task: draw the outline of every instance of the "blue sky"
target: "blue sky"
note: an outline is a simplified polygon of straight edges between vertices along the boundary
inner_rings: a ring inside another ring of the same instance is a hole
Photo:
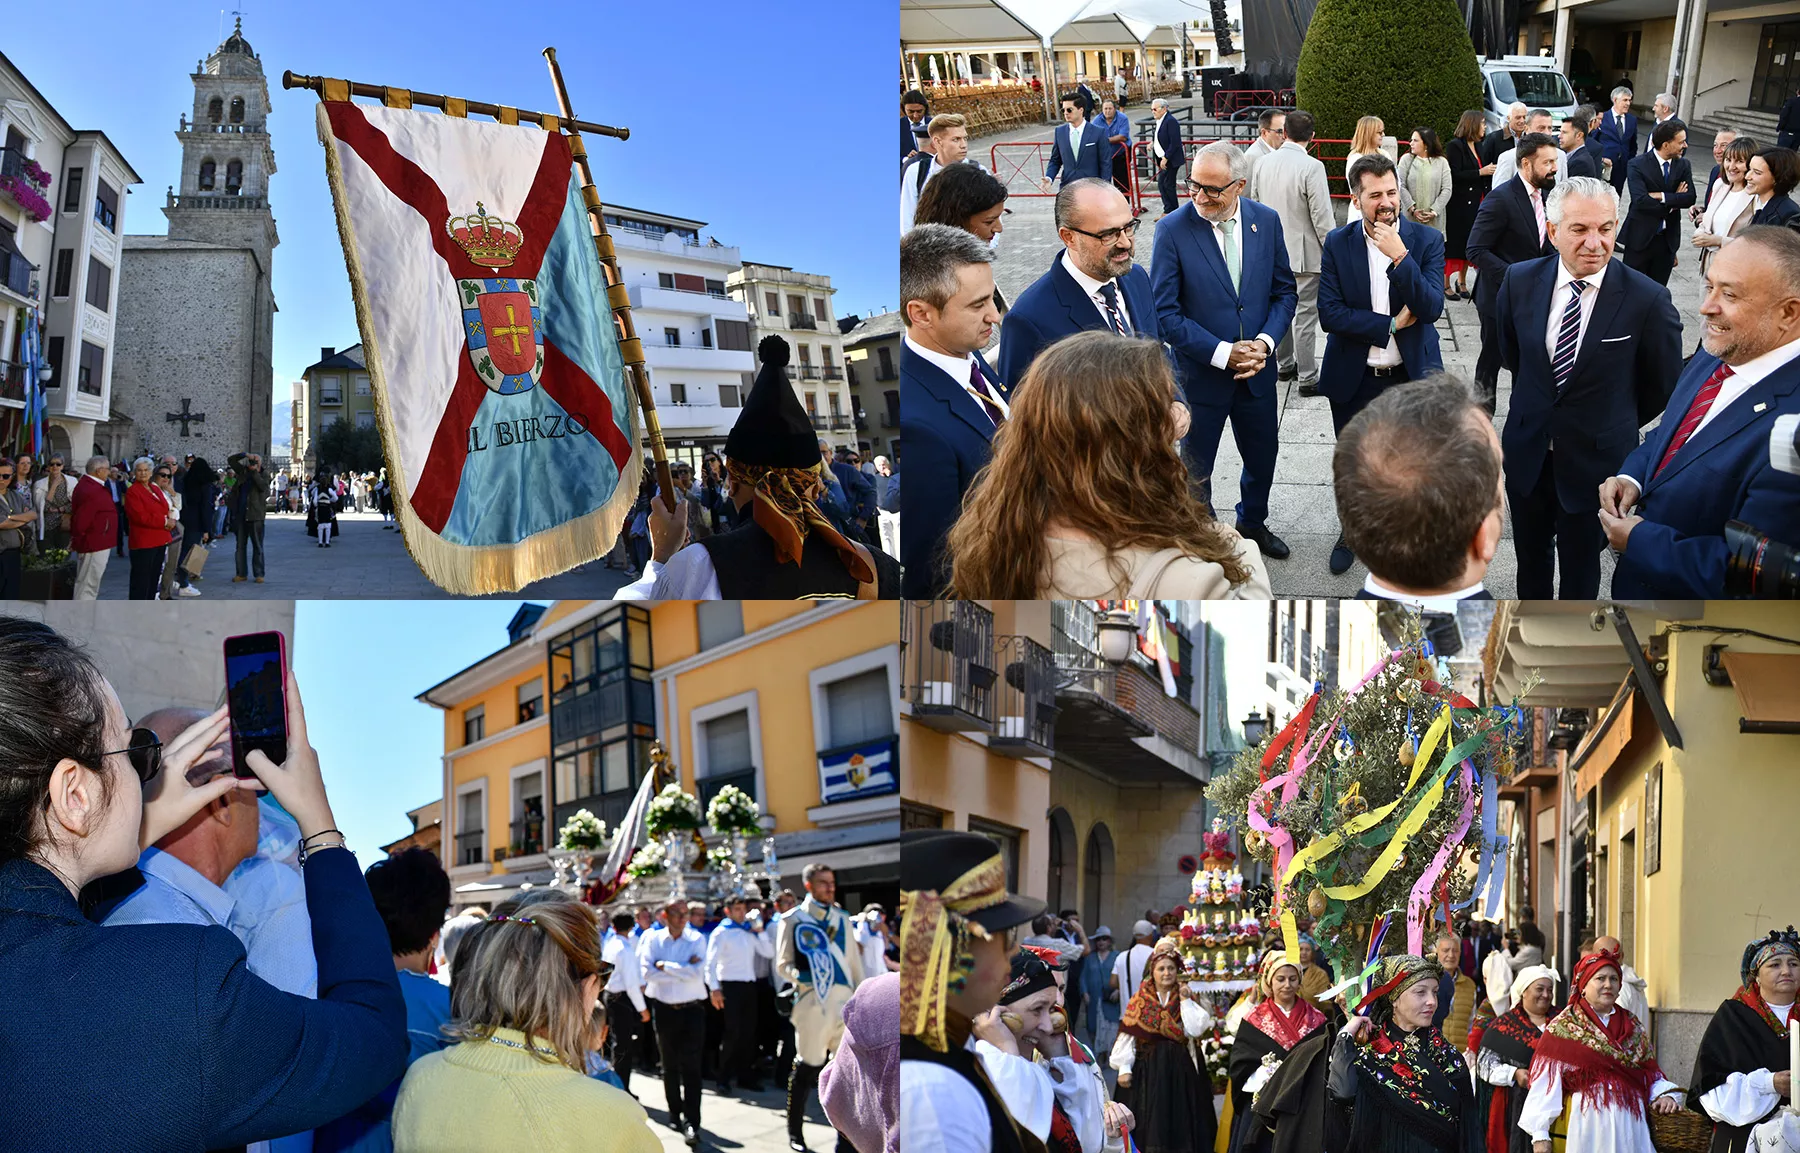
[[[458,2],[277,0],[246,8],[243,29],[269,76],[276,172],[270,194],[282,242],[274,254],[276,403],[325,345],[343,348],[359,339],[314,121],[315,93],[280,88],[282,70],[385,84],[544,111],[557,110],[541,48],[554,44],[578,117],[632,129],[629,142],[593,137],[589,146],[602,201],[707,221],[704,233],[741,248],[744,258],[832,276],[835,315],[862,314],[897,305],[897,256],[892,233],[892,133],[897,7],[889,0],[784,0],[762,4],[693,0],[672,4],[601,4],[546,0],[524,6]],[[164,188],[179,181],[177,120],[193,106],[189,71],[229,33],[233,19],[216,6],[189,2],[101,3],[76,0],[56,5],[56,18],[10,21],[2,50],[74,127],[103,129],[144,180],[129,200],[128,233],[164,233]]]
[[[439,797],[442,792],[443,712],[415,700],[417,694],[508,643],[505,627],[522,601],[301,601],[297,603],[292,660],[307,712],[308,733],[319,756],[336,822],[365,869],[383,856],[380,846],[410,832],[406,811]]]

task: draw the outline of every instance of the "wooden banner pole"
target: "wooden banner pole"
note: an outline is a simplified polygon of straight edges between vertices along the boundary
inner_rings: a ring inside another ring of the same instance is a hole
[[[288,70],[282,74],[283,89],[305,88],[317,92],[325,99],[348,99],[353,96],[364,96],[383,100],[391,106],[407,107],[418,106],[435,107],[460,118],[470,113],[489,116],[508,124],[528,123],[542,125],[547,121],[561,119],[555,115],[418,91],[324,77],[300,75]],[[630,129],[585,122],[571,122],[567,127],[623,140],[629,138]],[[396,103],[395,95],[404,95],[404,103]]]
[[[588,156],[574,116],[554,46],[543,49],[557,96],[562,122],[582,178],[582,193],[598,255],[608,280],[607,298],[619,329],[621,358],[637,392],[646,436],[655,466],[657,479],[670,513],[679,509],[664,440],[647,372],[641,341],[635,331],[628,293],[617,264],[613,242],[605,226],[602,203],[594,182]]]

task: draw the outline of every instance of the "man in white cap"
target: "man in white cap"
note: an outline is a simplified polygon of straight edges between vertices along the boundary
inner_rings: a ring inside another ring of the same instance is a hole
[[[1114,963],[1108,986],[1109,990],[1118,992],[1121,1006],[1136,993],[1146,972],[1152,950],[1158,936],[1157,927],[1151,922],[1140,918],[1133,926],[1133,943],[1131,947],[1121,951]]]

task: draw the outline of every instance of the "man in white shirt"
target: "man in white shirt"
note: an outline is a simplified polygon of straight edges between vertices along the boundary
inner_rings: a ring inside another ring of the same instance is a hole
[[[900,188],[900,233],[903,237],[913,226],[918,201],[925,185],[948,165],[965,161],[968,148],[968,137],[965,117],[959,114],[944,114],[933,118],[929,130],[934,153],[922,153],[910,160],[902,169]]]
[[[729,1097],[734,1077],[740,1086],[755,1093],[762,1090],[754,1069],[758,999],[757,992],[756,957],[773,957],[774,949],[759,913],[749,913],[747,900],[739,895],[726,901],[726,919],[714,928],[708,940],[704,974],[712,1005],[724,1013],[723,1042],[717,1068],[719,1094]]]
[[[1117,992],[1120,1005],[1124,1005],[1137,990],[1148,969],[1148,963],[1157,935],[1157,928],[1151,921],[1140,919],[1133,925],[1133,944],[1128,948],[1120,951],[1113,962],[1112,973],[1108,980],[1108,989]]]
[[[891,970],[886,953],[889,940],[884,908],[876,903],[868,903],[853,921],[853,932],[862,956],[862,984]]]
[[[633,919],[631,914],[621,911],[613,913],[610,926],[602,942],[601,960],[613,967],[603,993],[603,1002],[609,1026],[607,1057],[628,1093],[631,1071],[639,1064],[640,1041],[650,1020],[650,1013],[642,992],[642,970],[632,937]]]
[[[1499,187],[1504,181],[1517,175],[1518,167],[1516,142],[1514,147],[1503,150],[1495,161],[1495,171],[1493,175],[1493,187]],[[1537,133],[1549,135],[1554,139],[1559,135],[1552,128],[1553,116],[1545,109],[1533,109],[1528,113],[1526,134]],[[1559,146],[1554,155],[1554,181],[1559,182],[1563,180],[1566,157]]]
[[[708,996],[704,969],[707,940],[688,924],[687,903],[677,900],[663,909],[666,927],[645,932],[637,946],[660,1053],[669,1127],[681,1132],[690,1148],[699,1143],[702,1067],[705,1038],[705,1010]]]

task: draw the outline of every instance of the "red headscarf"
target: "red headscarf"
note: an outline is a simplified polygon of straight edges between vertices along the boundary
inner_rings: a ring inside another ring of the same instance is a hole
[[[1652,1088],[1662,1077],[1650,1041],[1632,1013],[1619,1006],[1614,1009],[1610,1021],[1603,1023],[1584,993],[1586,984],[1595,976],[1609,967],[1622,975],[1622,964],[1618,953],[1600,952],[1583,956],[1575,967],[1571,1003],[1546,1026],[1536,1048],[1530,1074],[1533,1081],[1554,1071],[1560,1073],[1565,1096],[1580,1091],[1587,1100],[1597,1105],[1621,1108],[1642,1117]]]

